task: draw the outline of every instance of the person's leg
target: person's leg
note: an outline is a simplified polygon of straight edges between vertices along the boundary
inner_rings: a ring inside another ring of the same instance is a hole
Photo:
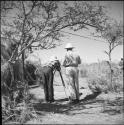
[[[79,73],[78,68],[75,73],[75,82],[76,94],[76,99],[79,100],[79,80],[78,76],[79,78]]]
[[[42,81],[42,82],[44,89],[45,101],[49,101],[48,89],[48,85],[47,74],[48,70],[47,67],[45,67],[41,69],[41,73],[40,73]]]
[[[53,102],[54,100],[54,94],[53,81],[53,72],[51,68],[49,71],[49,78],[48,85],[49,97],[49,101]]]
[[[67,73],[65,76],[66,76],[65,82],[66,86],[66,89],[67,95],[70,101],[71,92],[70,89],[70,77]]]
[[[70,86],[71,96],[71,100],[75,100],[76,98],[76,90],[75,85],[74,72],[72,68],[69,75],[69,86],[70,84],[69,88]]]
[[[49,95],[48,90],[48,84],[47,77],[44,75],[42,78],[44,88],[45,100],[45,101],[49,101],[49,96],[48,93]]]
[[[75,86],[74,75],[75,71],[74,73],[74,68],[72,67],[67,67],[66,70],[66,76],[67,80],[68,90],[69,99],[71,102],[75,100],[76,98],[76,91]]]
[[[43,67],[45,68],[39,68],[35,73],[37,77],[37,80],[40,80],[38,82],[41,87],[42,87],[43,84],[44,93],[45,101],[48,101],[49,100],[48,89],[47,75],[48,69],[47,71],[47,67]]]

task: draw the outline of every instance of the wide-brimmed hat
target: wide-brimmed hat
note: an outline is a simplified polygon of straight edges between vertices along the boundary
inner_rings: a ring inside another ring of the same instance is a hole
[[[67,43],[65,47],[65,49],[72,48],[74,48],[71,43]]]

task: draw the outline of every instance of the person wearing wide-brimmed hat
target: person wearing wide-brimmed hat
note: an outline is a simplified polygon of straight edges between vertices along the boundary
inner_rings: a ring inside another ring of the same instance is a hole
[[[66,71],[67,82],[68,88],[70,94],[69,95],[70,100],[68,101],[73,102],[78,102],[79,100],[79,79],[78,81],[79,77],[78,79],[79,75],[79,72],[78,65],[81,64],[81,60],[79,55],[73,52],[73,48],[74,48],[71,43],[68,43],[65,47],[65,48],[67,51],[62,62],[62,65],[65,67]]]

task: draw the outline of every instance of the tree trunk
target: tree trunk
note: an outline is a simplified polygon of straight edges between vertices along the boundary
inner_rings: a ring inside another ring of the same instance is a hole
[[[111,53],[109,53],[109,62],[110,74],[110,85],[112,89],[112,91],[114,91],[113,80],[113,73],[112,66],[111,57]]]
[[[24,53],[25,55],[24,51],[22,54],[22,58],[23,70],[23,82],[25,79],[25,72],[24,59]]]

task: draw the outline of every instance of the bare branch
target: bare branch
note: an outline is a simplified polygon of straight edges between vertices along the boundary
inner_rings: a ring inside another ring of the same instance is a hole
[[[93,5],[88,3],[88,4],[80,2],[76,2],[76,4],[74,4],[74,6],[67,5],[67,6],[61,3],[62,5],[66,6],[65,8],[63,7],[61,12],[63,12],[64,13],[60,13],[60,11],[58,11],[61,7],[61,5],[54,1],[30,1],[28,2],[22,1],[19,3],[20,7],[17,7],[18,11],[17,16],[13,16],[19,18],[18,22],[15,18],[16,22],[12,25],[18,30],[19,44],[18,46],[21,46],[21,49],[17,56],[19,56],[21,52],[22,52],[34,42],[38,42],[43,44],[41,46],[44,48],[51,48],[56,46],[57,45],[55,42],[60,40],[59,38],[61,37],[61,33],[60,31],[65,28],[72,28],[73,30],[77,30],[85,28],[89,26],[94,28],[96,29],[100,29],[102,26],[102,21],[103,23],[105,19],[104,17],[104,13],[100,7],[95,7],[98,9],[93,9],[94,6]],[[33,38],[28,41],[29,34],[32,34]],[[19,2],[14,3],[17,4],[16,6],[18,6],[18,3]],[[49,40],[46,42],[47,38]],[[17,35],[13,36],[16,37]],[[6,20],[8,19],[6,18],[5,18]],[[22,9],[24,10],[19,10]],[[21,11],[22,13],[19,12]],[[86,5],[86,9],[85,7]]]
[[[103,52],[106,53],[108,55],[110,54],[106,51]]]

